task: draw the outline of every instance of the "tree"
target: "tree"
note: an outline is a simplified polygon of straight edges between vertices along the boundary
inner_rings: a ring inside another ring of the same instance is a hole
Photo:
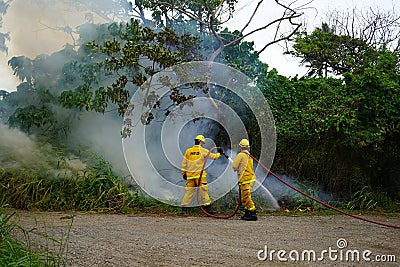
[[[332,125],[337,125],[337,132],[341,132],[350,145],[364,144],[369,145],[385,140],[385,133],[392,130],[386,129],[389,125],[397,125],[396,119],[399,114],[395,111],[398,106],[398,87],[399,71],[398,67],[399,61],[396,52],[391,52],[386,47],[376,48],[372,47],[362,40],[353,38],[349,36],[339,36],[335,34],[324,24],[322,30],[318,28],[310,35],[303,33],[296,38],[293,54],[302,58],[302,62],[311,67],[310,76],[315,73],[326,78],[329,69],[336,75],[343,75],[344,79],[336,79],[339,83],[333,88],[316,91],[318,98],[312,98],[312,106],[303,118],[306,126],[309,122],[318,124],[308,126],[318,132],[327,132]]]
[[[86,73],[84,83],[73,90],[63,91],[59,99],[62,105],[69,108],[76,107],[81,109],[92,110],[99,112],[105,112],[109,102],[117,105],[119,114],[124,115],[127,110],[134,107],[129,107],[130,93],[145,82],[147,78],[164,68],[197,58],[196,38],[186,34],[179,36],[167,27],[156,32],[148,27],[142,28],[137,20],[132,19],[128,24],[121,24],[113,23],[108,27],[113,39],[107,40],[102,44],[91,42],[87,43],[88,57],[95,57],[102,60],[97,63],[89,62],[80,67],[91,70]],[[174,103],[179,104],[189,99],[181,94],[171,94],[170,98]],[[156,104],[159,97],[148,92],[148,103]],[[111,75],[116,78],[111,85],[106,85]],[[137,87],[132,89],[132,85]]]
[[[163,67],[167,67],[180,62],[197,59],[206,59],[215,60],[219,56],[218,61],[229,64],[242,70],[247,69],[245,73],[255,77],[263,74],[266,66],[258,60],[259,52],[255,51],[252,43],[243,42],[244,38],[256,32],[280,23],[284,21],[290,21],[297,28],[300,24],[295,24],[294,19],[301,15],[291,8],[276,1],[278,5],[284,7],[285,11],[283,16],[266,25],[247,34],[242,34],[251,21],[251,19],[243,30],[231,32],[226,29],[221,31],[220,28],[223,22],[223,15],[232,15],[235,1],[191,1],[162,2],[158,1],[135,1],[136,5],[139,9],[150,8],[154,10],[153,17],[157,25],[161,26],[162,31],[167,32],[166,28],[176,30],[175,34],[169,29],[169,33],[185,38],[190,35],[183,30],[183,25],[189,24],[188,30],[197,38],[196,42],[201,45],[193,55],[194,43],[190,44],[191,56],[185,51],[186,57],[183,61],[172,61],[168,64],[162,64],[158,71],[150,66],[146,68],[147,72],[140,72],[138,81],[132,80],[137,86],[146,80],[145,75],[151,75],[157,72]],[[60,99],[66,107],[74,107],[76,102],[78,107],[104,112],[108,100],[117,104],[120,115],[128,106],[128,95],[125,87],[131,79],[126,79],[126,76],[119,71],[131,66],[122,60],[118,59],[119,53],[128,47],[123,44],[121,46],[121,51],[117,49],[110,51],[118,56],[114,56],[107,51],[106,42],[104,46],[94,48],[113,57],[113,62],[105,62],[104,66],[108,66],[107,70],[120,73],[120,78],[108,88],[106,93],[101,86],[101,91],[92,92],[90,82],[82,87],[84,91],[78,88],[75,93],[71,91],[64,92]],[[179,91],[174,92],[170,97],[174,104],[178,105],[195,96],[191,95],[185,96]],[[115,97],[116,101],[112,100],[109,89],[112,87],[115,92],[123,93],[122,97]],[[211,89],[208,84],[204,90],[216,107],[211,97]],[[108,44],[114,42],[113,46],[120,47],[119,43],[109,39]],[[96,109],[92,102],[100,103],[101,109]],[[96,101],[96,95],[107,95],[110,97],[103,97]],[[130,50],[130,54],[140,54],[141,52]],[[154,118],[152,113],[147,113],[149,120]],[[265,47],[282,39],[277,38]],[[255,12],[263,1],[260,1]],[[95,97],[90,101],[92,93]],[[128,49],[138,48],[134,46]],[[255,67],[250,70],[249,66]],[[144,54],[147,58],[150,55]],[[148,27],[143,28],[148,31]],[[234,57],[235,53],[239,56]],[[150,122],[146,119],[146,123]]]
[[[68,118],[74,115],[63,112],[58,113],[58,102],[56,97],[65,85],[59,81],[62,71],[62,66],[67,58],[74,56],[76,54],[69,45],[64,50],[50,55],[41,55],[33,60],[23,56],[10,58],[9,64],[13,69],[16,76],[22,81],[17,87],[17,91],[11,92],[4,95],[1,104],[4,107],[3,120],[8,122],[10,126],[18,127],[29,133],[45,134],[56,139],[62,133],[66,133],[68,128]]]
[[[293,49],[286,53],[302,59],[300,62],[309,68],[308,76],[312,76],[327,77],[329,74],[340,75],[346,72],[357,72],[371,61],[375,60],[377,56],[375,51],[383,48],[396,53],[400,58],[400,15],[394,10],[388,11],[376,10],[371,8],[366,10],[353,9],[352,11],[339,12],[338,10],[333,10],[326,15],[325,21],[320,28],[315,29],[312,33],[302,32],[298,34],[294,41]]]
[[[381,47],[385,47],[389,50],[399,54],[400,50],[400,16],[393,5],[393,10],[384,11],[378,8],[371,8],[363,10],[356,9],[340,12],[337,10],[333,10],[328,13],[325,20],[332,29],[335,34],[340,36],[345,35],[355,39],[360,39],[369,45],[377,49]]]
[[[159,68],[164,68],[196,57],[196,38],[188,35],[179,36],[169,29],[162,29],[156,32],[147,27],[142,28],[137,20],[132,19],[129,23],[114,23],[107,25],[84,24],[78,28],[81,38],[77,39],[82,43],[80,47],[76,52],[73,46],[68,45],[62,50],[51,55],[41,55],[33,59],[22,56],[12,58],[9,63],[17,77],[24,81],[17,87],[17,91],[3,96],[3,102],[9,107],[14,108],[8,119],[11,125],[18,126],[27,131],[33,130],[48,133],[49,129],[54,129],[55,133],[64,133],[72,116],[76,116],[74,111],[63,113],[57,111],[59,104],[67,108],[105,113],[110,104],[113,106],[107,110],[117,109],[122,116],[127,109],[129,102],[129,95]],[[174,101],[183,101],[188,98],[177,95]],[[60,132],[60,126],[65,129]]]
[[[266,95],[270,101],[277,125],[278,145],[276,164],[290,173],[316,181],[325,185],[329,191],[340,192],[349,192],[366,185],[388,192],[395,197],[397,193],[389,186],[398,186],[395,176],[399,173],[396,162],[400,157],[398,152],[400,131],[400,83],[399,60],[397,53],[384,47],[375,48],[360,39],[354,39],[349,36],[338,36],[325,27],[314,31],[310,34],[302,34],[297,37],[294,46],[295,54],[302,57],[303,62],[310,65],[316,77],[293,78],[289,81],[271,73],[266,78]],[[326,78],[326,70],[342,75]],[[354,49],[354,44],[359,44],[360,49]]]
[[[174,23],[191,21],[196,23],[198,32],[211,35],[214,37],[217,43],[211,54],[206,58],[213,62],[225,48],[236,45],[246,38],[257,32],[269,29],[275,29],[276,33],[274,39],[264,45],[264,47],[257,52],[259,54],[272,44],[288,39],[300,28],[301,24],[297,19],[302,16],[300,10],[303,6],[295,8],[290,4],[286,4],[279,0],[275,0],[276,6],[281,8],[282,14],[271,21],[267,21],[264,25],[257,28],[246,33],[247,29],[252,22],[256,13],[261,11],[259,9],[265,0],[260,0],[246,24],[242,30],[231,33],[221,31],[222,25],[228,21],[233,15],[237,0],[225,0],[181,1],[183,0],[171,1],[148,0],[143,2],[145,6],[153,9],[153,19],[159,23],[163,24],[168,27],[174,27]],[[288,23],[291,27],[288,33],[280,33],[283,24]]]
[[[163,26],[157,29],[141,26],[134,19],[125,27],[117,23],[112,23],[109,27],[111,39],[104,42],[105,38],[92,42],[77,31],[88,33],[91,27],[90,21],[72,32],[79,35],[80,40],[77,44],[73,35],[74,42],[72,50],[76,50],[78,46],[88,42],[92,50],[86,49],[90,57],[96,57],[99,62],[95,63],[83,57],[82,48],[78,49],[78,60],[63,67],[62,71],[72,79],[82,78],[84,82],[77,86],[67,79],[63,84],[75,87],[58,90],[56,95],[61,94],[59,99],[65,107],[104,112],[109,104],[116,104],[120,115],[128,108],[129,95],[132,85],[138,86],[149,77],[161,69],[181,62],[199,59],[209,59],[214,60],[219,56],[222,63],[232,62],[232,66],[243,69],[247,68],[246,73],[258,76],[254,71],[263,73],[265,66],[258,61],[259,51],[254,51],[253,44],[242,42],[245,38],[256,32],[275,26],[277,33],[284,21],[295,27],[288,35],[277,36],[263,48],[286,38],[297,30],[300,24],[295,21],[301,14],[295,9],[276,0],[276,5],[282,7],[283,15],[261,27],[248,33],[244,33],[263,1],[259,2],[253,14],[244,28],[240,31],[231,32],[226,29],[221,32],[221,26],[233,13],[236,1],[176,1],[172,2],[154,1],[135,1],[133,6],[125,1],[96,1],[88,0],[77,2],[70,7],[77,8],[83,8],[104,18],[114,14],[119,18],[123,19],[123,14],[132,14],[140,18],[144,26],[148,21],[145,16],[145,10],[150,8],[153,12],[154,25]],[[30,60],[22,57],[16,57],[9,61],[15,73],[19,77],[31,87],[37,87],[42,74],[34,72],[39,62],[35,60],[35,66],[29,64]],[[252,56],[246,56],[246,60],[231,56],[235,46],[237,51],[244,50],[244,54],[250,52]],[[178,104],[194,96],[185,96],[179,93],[171,99]],[[187,23],[196,27],[188,28],[193,30],[193,37],[182,29]],[[138,59],[148,58],[152,63],[143,66]],[[103,12],[110,3],[115,3],[111,13]],[[53,0],[41,0],[38,4],[51,4]],[[64,79],[52,79],[52,81],[59,81]],[[229,49],[228,53],[224,53],[224,49]],[[249,69],[252,63],[255,68]],[[210,86],[207,90],[210,97]]]
[[[352,130],[349,134],[352,136],[351,141],[355,144],[362,146],[370,146],[379,147],[385,142],[387,138],[393,135],[398,135],[400,130],[400,83],[399,60],[396,53],[388,51],[384,48],[376,51],[377,55],[372,61],[362,72],[348,73],[344,73],[345,90],[348,97],[353,99],[354,106],[356,109],[357,119]]]
[[[360,39],[355,38],[345,35],[337,35],[327,24],[323,23],[321,28],[317,28],[310,34],[303,32],[298,34],[294,41],[293,50],[286,52],[289,54],[301,58],[301,63],[310,69],[307,74],[310,77],[328,77],[328,74],[340,75],[346,72],[353,72],[360,71],[361,68],[370,61],[369,56],[374,54],[375,50],[364,41]]]

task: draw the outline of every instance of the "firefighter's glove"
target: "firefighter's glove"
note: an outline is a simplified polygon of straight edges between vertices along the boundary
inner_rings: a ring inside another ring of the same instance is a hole
[[[185,174],[187,173],[183,174],[183,179],[186,180],[187,180],[187,174]]]
[[[224,151],[223,149],[219,147],[217,150],[217,152],[221,154],[222,155],[224,155],[228,160],[229,157]]]

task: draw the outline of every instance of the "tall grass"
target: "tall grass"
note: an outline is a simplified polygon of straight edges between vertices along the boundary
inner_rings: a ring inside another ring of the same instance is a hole
[[[33,172],[26,170],[4,170],[0,169],[0,205],[9,204],[14,208],[21,209],[25,209],[36,208],[42,210],[54,210],[52,211],[65,210],[94,211],[120,211],[123,207],[132,205],[132,200],[127,187],[122,185],[118,178],[112,171],[110,166],[104,160],[99,160],[96,165],[90,168],[84,173],[76,173],[68,177],[56,178],[49,178],[37,172]]]
[[[356,191],[351,200],[347,203],[346,208],[352,210],[379,210],[391,213],[400,211],[400,203],[395,203],[397,202],[392,201],[390,197],[388,197],[387,193],[375,190],[370,186],[363,186],[360,190]]]
[[[27,266],[31,267],[54,266],[66,266],[62,256],[60,253],[55,253],[46,246],[39,251],[30,250],[31,243],[27,242],[23,242],[12,236],[12,232],[18,230],[22,231],[25,236],[29,236],[28,232],[10,220],[15,214],[5,214],[2,207],[0,207],[0,266],[20,266],[22,267]],[[48,236],[42,236],[41,238],[58,242],[58,241]],[[59,247],[63,247],[61,243]]]
[[[0,169],[0,205],[9,204],[12,208],[21,209],[37,209],[47,211],[59,211],[63,210],[84,211],[107,212],[121,212],[128,213],[136,211],[142,211],[149,208],[171,210],[167,205],[148,198],[143,193],[139,191],[131,193],[127,185],[123,184],[107,162],[100,158],[96,158],[95,163],[84,172],[80,172],[72,173],[72,175],[58,178],[48,178],[47,175],[32,171],[26,170],[10,170]]]

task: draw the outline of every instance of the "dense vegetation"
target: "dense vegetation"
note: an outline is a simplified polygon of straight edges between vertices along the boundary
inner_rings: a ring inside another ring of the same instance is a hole
[[[221,18],[201,16],[202,21],[190,16],[204,11],[194,0],[179,8],[188,11],[181,16],[175,16],[176,7],[158,5],[152,1],[136,1],[134,8],[149,8],[153,11],[151,20],[141,18],[122,23],[115,22],[103,24],[85,23],[76,30],[79,35],[75,46],[66,45],[64,49],[50,55],[41,55],[33,59],[22,55],[10,59],[9,64],[21,82],[15,92],[0,91],[0,116],[1,122],[35,136],[37,142],[43,146],[50,146],[47,152],[56,156],[69,154],[85,144],[70,143],[69,132],[86,113],[112,113],[116,121],[127,110],[135,108],[129,106],[129,99],[138,87],[152,75],[169,66],[183,62],[211,59],[236,68],[255,80],[271,106],[277,129],[277,152],[273,167],[277,171],[323,186],[324,190],[352,203],[353,208],[373,208],[379,205],[383,206],[400,200],[400,89],[399,54],[385,46],[374,46],[361,39],[336,33],[325,24],[311,32],[300,32],[292,40],[292,50],[288,52],[302,60],[310,69],[309,75],[304,77],[284,77],[259,59],[253,43],[244,41],[242,33],[220,28]],[[89,162],[84,173],[73,172],[67,177],[49,177],[47,169],[0,167],[1,189],[1,204],[7,203],[16,208],[37,208],[47,210],[63,210],[130,211],[143,205],[143,197],[131,194],[106,162],[83,157],[82,161]],[[259,151],[259,132],[252,127],[254,120],[245,108],[242,112],[254,151]],[[170,101],[175,106],[197,96],[178,91],[171,92]],[[192,92],[202,95],[213,94],[207,86],[194,84]],[[227,14],[232,15],[235,1],[227,1]],[[218,6],[218,1],[210,1],[210,10]],[[148,115],[143,122],[151,123],[152,117]],[[125,128],[121,135],[129,135],[129,128]],[[231,100],[232,108],[239,108]],[[144,65],[142,58],[149,60]],[[10,159],[1,158],[3,163]]]

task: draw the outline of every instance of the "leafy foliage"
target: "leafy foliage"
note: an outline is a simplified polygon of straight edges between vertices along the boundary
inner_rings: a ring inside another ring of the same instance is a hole
[[[17,91],[3,94],[0,104],[2,111],[0,114],[3,120],[8,122],[10,126],[18,127],[29,133],[42,135],[46,135],[56,140],[63,134],[67,132],[69,125],[69,119],[75,115],[71,113],[62,112],[58,104],[57,95],[66,85],[60,77],[62,77],[62,66],[67,59],[75,55],[72,47],[66,46],[65,50],[49,55],[41,55],[33,60],[23,56],[15,57],[11,58],[8,63],[13,69],[16,76],[22,81],[17,87]]]
[[[294,175],[322,182],[329,191],[338,192],[346,188],[345,192],[356,192],[365,186],[373,184],[377,190],[390,191],[393,198],[398,193],[394,193],[387,184],[397,185],[396,178],[382,179],[389,173],[396,172],[397,165],[393,159],[399,159],[398,150],[392,150],[398,146],[400,123],[400,105],[399,60],[395,52],[389,51],[383,47],[378,49],[369,46],[362,41],[345,36],[337,36],[325,27],[317,29],[311,34],[304,34],[297,37],[294,47],[296,51],[295,55],[300,56],[311,68],[310,76],[320,76],[288,79],[270,71],[263,83],[265,92],[273,111],[277,127],[278,139],[277,165]],[[343,76],[326,78],[329,71]]]
[[[152,11],[152,20],[158,25],[163,25],[170,28],[174,28],[178,24],[190,22],[198,22],[199,30],[201,32],[211,25],[218,25],[223,21],[224,21],[231,16],[235,10],[235,5],[238,0],[204,0],[198,1],[188,0],[167,1],[147,0],[138,1],[146,8]],[[218,11],[218,15],[212,13]]]
[[[108,29],[113,39],[107,40],[100,44],[94,41],[87,43],[86,47],[89,53],[88,57],[94,57],[102,59],[95,63],[91,61],[85,64],[77,65],[79,72],[85,83],[79,86],[74,90],[67,90],[62,93],[59,98],[60,103],[64,106],[70,108],[76,107],[82,110],[92,110],[104,113],[110,102],[117,105],[119,114],[123,115],[129,106],[129,97],[131,91],[144,83],[148,77],[156,73],[161,69],[183,62],[197,59],[198,55],[196,51],[196,38],[186,34],[179,36],[169,28],[162,29],[157,32],[147,27],[142,28],[137,20],[131,20],[127,25],[114,23],[109,25]],[[109,85],[104,85],[105,81],[114,73],[118,73],[116,79]],[[187,99],[177,101],[178,104]]]
[[[308,75],[311,77],[327,77],[330,72],[336,75],[342,74],[345,72],[353,72],[364,66],[364,61],[369,61],[368,57],[366,53],[370,53],[374,51],[362,40],[343,35],[337,35],[331,30],[327,24],[322,24],[322,27],[315,30],[310,34],[304,32],[297,34],[293,48],[294,50],[287,52],[288,53],[301,58],[301,63],[310,68]]]

